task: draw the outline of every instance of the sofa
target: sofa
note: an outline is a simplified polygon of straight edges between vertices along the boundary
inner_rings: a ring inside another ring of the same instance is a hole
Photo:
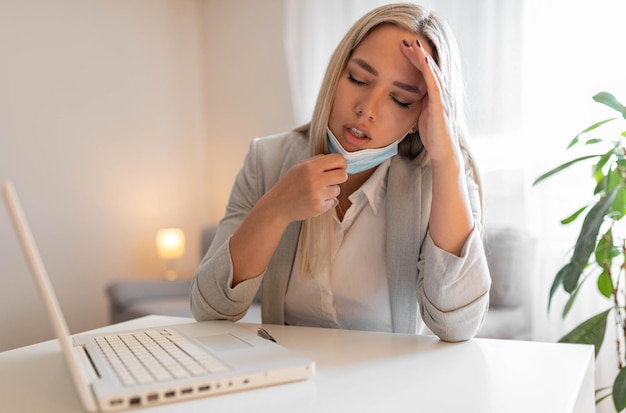
[[[492,287],[490,293],[490,306],[487,316],[478,336],[487,338],[527,340],[531,338],[530,282],[534,264],[534,240],[530,235],[518,229],[510,227],[494,228],[485,227],[483,240],[492,280]],[[110,322],[115,323],[151,314],[191,317],[189,306],[190,279],[170,281],[125,280],[112,283],[106,290],[110,305]],[[260,303],[256,301],[243,319],[248,322],[261,322]],[[207,251],[215,233],[215,227],[208,227],[202,233],[201,252]]]

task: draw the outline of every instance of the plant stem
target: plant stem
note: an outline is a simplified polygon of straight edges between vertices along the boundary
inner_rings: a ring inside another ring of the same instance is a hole
[[[626,332],[624,324],[624,319],[622,313],[622,311],[619,306],[619,297],[620,293],[619,282],[622,273],[621,268],[616,279],[615,287],[611,295],[615,308],[616,348],[617,356],[618,370],[621,370],[623,367],[622,357],[623,359],[622,353],[621,336]],[[608,272],[610,277],[610,269]],[[623,270],[623,264],[622,267]]]
[[[626,312],[622,304],[626,302],[624,295],[626,291],[623,287],[620,295],[622,298],[622,302],[620,303],[616,293],[616,318],[620,318],[619,319],[622,325],[622,330],[617,332],[618,334],[621,333],[618,337],[619,341],[621,339],[622,344],[626,345]],[[622,265],[619,272],[619,279],[625,276],[626,272],[626,238],[622,244],[622,254],[624,258]],[[621,371],[624,365],[622,355],[618,350],[618,367]],[[620,345],[620,349],[622,348]]]

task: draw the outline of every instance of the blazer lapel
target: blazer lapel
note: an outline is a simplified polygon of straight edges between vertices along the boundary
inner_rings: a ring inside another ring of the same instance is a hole
[[[290,224],[286,229],[277,248],[276,252],[270,263],[262,284],[262,301],[267,302],[262,307],[262,319],[264,323],[281,324],[285,324],[284,308],[288,285],[294,262],[302,224],[300,220]]]
[[[387,242],[386,263],[388,270],[388,275],[393,332],[415,334],[417,317],[417,297],[416,299],[419,253],[422,234],[425,229],[420,228],[422,181],[422,168],[416,167],[402,158],[395,157],[390,166],[387,191]]]

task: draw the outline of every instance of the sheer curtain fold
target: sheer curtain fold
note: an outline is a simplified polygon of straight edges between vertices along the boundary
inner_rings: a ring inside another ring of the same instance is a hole
[[[387,2],[379,0],[338,1],[334,0],[284,0],[285,20],[284,35],[290,86],[293,102],[295,120],[297,124],[303,124],[309,121],[328,62],[334,49],[344,35],[356,20],[368,11]]]

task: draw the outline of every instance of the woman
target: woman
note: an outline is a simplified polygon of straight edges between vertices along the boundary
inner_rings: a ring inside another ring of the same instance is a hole
[[[481,198],[478,174],[467,146],[459,56],[456,42],[448,26],[430,11],[413,4],[391,4],[375,9],[356,22],[338,46],[331,58],[310,124],[284,134],[254,140],[232,190],[227,210],[210,248],[196,272],[191,293],[191,309],[197,320],[218,319],[237,320],[244,316],[262,284],[262,322],[408,333],[423,332],[426,327],[447,342],[465,340],[475,336],[487,311],[490,280],[481,239]]]

